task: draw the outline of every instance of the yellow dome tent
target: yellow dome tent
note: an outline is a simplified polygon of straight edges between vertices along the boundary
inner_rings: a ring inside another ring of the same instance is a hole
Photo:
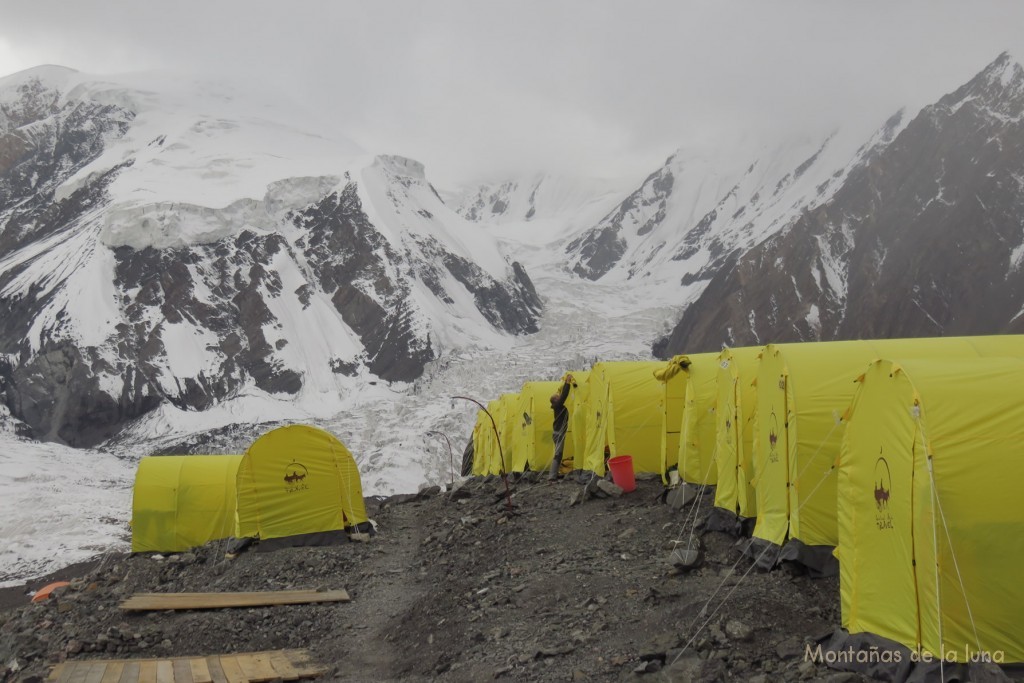
[[[1024,642],[1020,628],[1024,605],[1024,587],[1019,572],[1024,563],[1024,514],[1020,484],[1024,473],[1024,362],[1019,357],[982,359],[875,361],[859,379],[843,442],[838,471],[838,548],[843,627],[851,633],[871,633],[935,655],[945,653],[960,663],[980,653],[1000,654],[1005,663],[1024,662]]]
[[[780,559],[796,560],[818,571],[835,572],[831,549],[838,541],[835,467],[842,435],[842,416],[853,398],[855,378],[869,362],[882,357],[921,358],[945,358],[999,356],[1024,356],[1024,336],[1000,336],[872,340],[766,345],[761,352],[757,376],[757,408],[753,462],[757,502],[757,518],[751,550],[763,565],[776,562],[769,549],[789,541]]]
[[[132,518],[132,552],[178,552],[234,535],[236,526],[236,475],[242,455],[176,455],[144,457],[140,460],[133,489]]]
[[[617,362],[599,362],[593,366],[587,378],[584,408],[586,437],[583,458],[576,466],[601,476],[605,474],[605,446],[609,448],[611,456],[631,455],[634,471],[665,474],[662,459],[662,438],[664,430],[663,406],[664,388],[652,373],[665,366],[662,361],[621,361]]]
[[[715,454],[715,417],[717,397],[717,352],[675,356],[653,375],[664,384],[663,411],[663,472],[675,465],[682,480],[689,483],[714,485],[717,481],[717,468]]]
[[[756,499],[753,485],[752,448],[754,419],[756,414],[756,389],[754,383],[760,349],[756,347],[724,348],[717,358],[716,444],[718,475],[713,514],[717,516],[719,510],[727,513],[720,528],[734,528],[737,518],[750,519],[756,517]]]
[[[268,540],[282,539],[273,545],[319,544],[341,539],[345,529],[364,525],[368,521],[363,498],[359,472],[353,456],[341,442],[328,432],[307,425],[291,425],[272,430],[255,441],[240,460],[237,476],[238,537],[259,537],[264,547]]]

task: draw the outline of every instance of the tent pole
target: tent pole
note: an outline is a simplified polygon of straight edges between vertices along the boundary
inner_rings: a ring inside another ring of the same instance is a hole
[[[484,405],[479,401],[470,397],[458,396],[454,396],[452,399],[466,400],[478,405],[489,418],[496,437],[501,463],[501,474],[505,489],[507,514],[511,514],[513,509],[508,481],[508,475],[501,446],[500,435],[495,421],[493,417]]]

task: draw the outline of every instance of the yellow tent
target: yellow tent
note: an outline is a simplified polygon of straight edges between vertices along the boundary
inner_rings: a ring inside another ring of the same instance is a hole
[[[507,393],[500,396],[498,402],[498,414],[494,414],[498,424],[502,448],[502,456],[504,460],[504,471],[508,472],[513,471],[518,452],[522,450],[519,438],[519,426],[521,417],[518,413],[520,398],[519,393]],[[502,465],[499,455],[495,454],[499,461],[498,465],[500,474]],[[525,459],[521,462],[525,464]]]
[[[569,373],[573,376],[574,384],[567,399],[566,406],[569,411],[569,419],[567,429],[566,441],[563,452],[563,465],[571,465],[573,469],[584,469],[583,461],[586,450],[587,432],[586,424],[587,416],[588,379],[591,371],[572,371],[563,376],[562,382]]]
[[[522,472],[528,468],[533,471],[541,471],[550,464],[553,450],[552,442],[553,414],[550,405],[550,396],[561,389],[561,382],[551,381],[529,381],[524,383],[519,393],[519,403],[516,415],[518,422],[519,432],[516,442],[517,446],[512,466],[513,471]]]
[[[716,390],[717,394],[716,429],[718,476],[714,507],[727,511],[734,517],[750,519],[756,516],[756,502],[753,484],[753,469],[751,461],[754,419],[756,412],[756,390],[754,381],[760,349],[755,347],[724,348],[718,357]]]
[[[140,460],[133,490],[132,521],[132,552],[178,552],[231,536],[235,533],[236,490],[235,479],[242,455],[147,456]]]
[[[474,446],[472,474],[476,476],[484,476],[490,474],[490,446],[489,439],[494,438],[491,434],[492,429],[490,420],[484,410],[478,410],[472,434]]]
[[[868,362],[882,357],[919,358],[952,358],[992,356],[1024,356],[1024,336],[1007,336],[905,339],[766,345],[761,352],[757,376],[757,406],[754,464],[758,515],[754,533],[755,545],[780,545],[791,539],[781,558],[797,560],[814,568],[834,569],[830,549],[837,544],[836,485],[834,470],[842,434],[842,415],[851,402],[855,386],[853,380]],[[761,550],[757,556],[764,558],[767,551]]]
[[[510,465],[514,462],[515,450],[518,440],[515,433],[519,430],[519,424],[516,420],[519,403],[519,394],[506,393],[488,403],[485,410],[479,410],[473,432],[474,444],[474,475],[496,475],[511,471]]]
[[[838,472],[838,495],[840,582],[843,627],[852,633],[869,632],[936,655],[943,653],[961,663],[980,652],[999,653],[1005,663],[1024,662],[1024,640],[1021,636],[1021,616],[1024,612],[1024,586],[1019,577],[1024,561],[1024,514],[1020,483],[1024,475],[1024,360],[1017,358],[875,361],[860,378],[843,441]]]
[[[682,480],[689,483],[715,485],[718,475],[715,455],[716,437],[715,433],[716,421],[718,353],[701,353],[675,356],[654,374],[664,385],[663,463],[666,471],[675,464]]]
[[[664,361],[623,361],[619,362],[600,362],[594,365],[587,378],[584,404],[586,439],[582,461],[577,464],[578,468],[594,472],[600,476],[605,474],[604,448],[608,445],[612,457],[619,455],[631,455],[634,471],[664,473],[662,458],[663,412],[664,387],[654,376],[655,371],[664,367]]]
[[[344,529],[364,525],[368,520],[364,505],[358,468],[350,452],[338,439],[323,430],[303,425],[291,425],[272,430],[255,441],[242,458],[238,468],[237,481],[238,537],[259,537],[262,542],[273,539],[288,539],[279,544],[322,543],[339,537]]]

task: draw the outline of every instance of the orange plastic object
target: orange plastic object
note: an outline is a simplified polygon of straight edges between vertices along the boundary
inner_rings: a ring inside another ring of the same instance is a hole
[[[65,581],[59,581],[47,585],[35,593],[31,600],[34,603],[47,599],[54,590],[60,587],[69,585],[69,582]]]

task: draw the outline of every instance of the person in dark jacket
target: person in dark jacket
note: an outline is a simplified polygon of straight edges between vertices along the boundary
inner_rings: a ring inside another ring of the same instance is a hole
[[[553,431],[554,455],[549,472],[549,480],[557,479],[563,455],[564,445],[568,427],[569,412],[565,405],[571,387],[576,386],[572,374],[566,374],[560,392],[552,395],[550,399],[552,409],[554,413]]]

